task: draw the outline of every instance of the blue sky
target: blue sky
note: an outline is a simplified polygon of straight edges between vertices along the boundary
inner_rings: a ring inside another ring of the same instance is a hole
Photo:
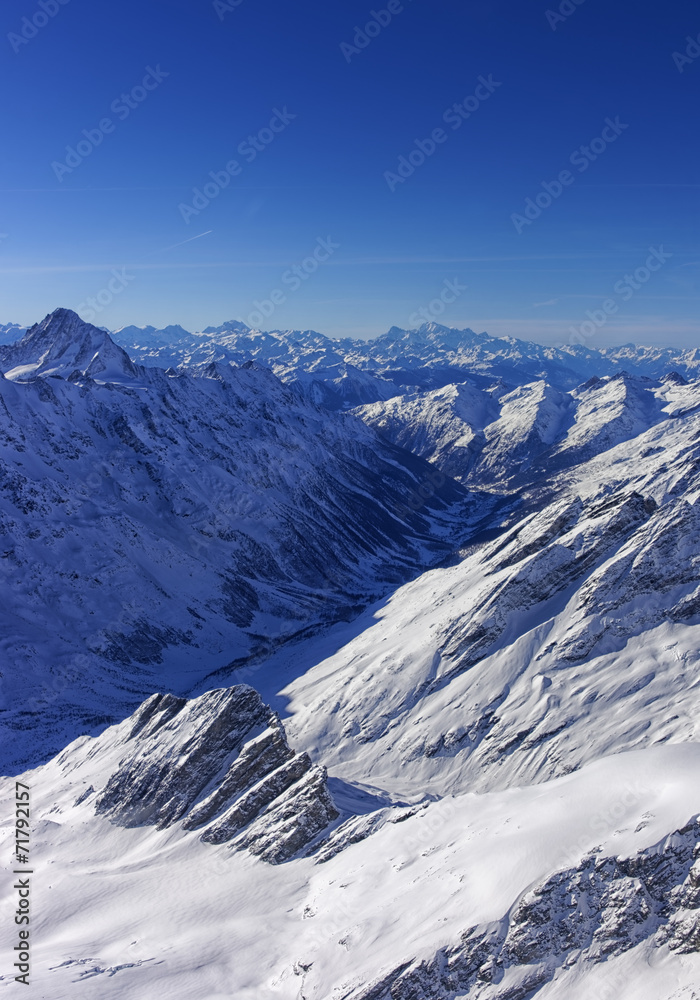
[[[75,308],[101,326],[181,324],[192,330],[269,311],[266,328],[312,328],[335,336],[375,336],[393,325],[408,326],[420,308],[443,323],[552,343],[564,343],[611,301],[617,306],[587,338],[590,346],[627,342],[696,344],[700,295],[698,116],[700,89],[700,11],[691,0],[652,5],[565,0],[560,4],[526,0],[392,0],[388,3],[255,0],[129,0],[107,4],[66,0],[4,0],[0,14],[3,158],[0,173],[0,322],[34,322],[59,305]],[[664,262],[653,272],[645,267],[651,248],[663,248]]]

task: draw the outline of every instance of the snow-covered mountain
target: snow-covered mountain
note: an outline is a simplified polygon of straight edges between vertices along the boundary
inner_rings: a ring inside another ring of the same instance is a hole
[[[359,407],[353,411],[387,439],[434,463],[446,475],[492,488],[494,484],[511,491],[541,480],[553,472],[605,451],[622,441],[630,440],[672,415],[681,399],[695,399],[696,386],[684,390],[685,380],[675,372],[655,380],[622,373],[602,378],[593,377],[570,392],[562,392],[543,381],[522,385],[511,391],[501,381],[484,390],[470,381],[426,392],[412,393]]]
[[[618,997],[622,1000],[691,1000],[698,985],[699,839],[699,745],[667,746],[611,756],[544,784],[481,794],[469,793],[402,804],[380,801],[370,793],[342,797],[318,768],[316,778],[303,776],[278,793],[264,764],[251,768],[255,737],[236,752],[251,716],[239,720],[230,710],[246,700],[233,688],[181,706],[152,697],[134,717],[95,740],[80,738],[52,762],[20,778],[32,788],[33,851],[52,862],[28,877],[42,928],[32,943],[32,985],[43,997],[136,1000],[147,996],[297,1000],[301,997],[334,1000],[425,1000]],[[223,814],[234,825],[249,822],[232,840],[207,835],[217,824],[197,825],[228,786],[250,785]],[[156,806],[174,806],[165,822],[123,825],[130,789],[150,789]],[[3,817],[0,839],[9,857],[15,833]],[[5,880],[0,896],[9,910],[18,892]],[[154,745],[157,757],[139,759],[140,743]],[[1,779],[3,798],[12,797],[15,783]],[[284,844],[298,848],[294,860],[285,861]],[[275,722],[256,739],[268,746]],[[162,749],[173,747],[171,767]]]
[[[308,370],[299,370],[287,384],[298,389],[304,398],[308,399],[319,405],[332,410],[343,410],[359,405],[389,399],[399,394],[400,390],[392,381],[359,369],[347,362],[330,367],[319,368],[313,364]]]
[[[510,337],[498,338],[468,329],[458,330],[430,322],[413,331],[396,327],[374,340],[333,339],[312,331],[257,331],[236,320],[217,327],[208,327],[200,333],[188,334],[176,326],[163,329],[125,327],[114,334],[115,341],[125,348],[135,361],[172,365],[227,361],[241,364],[250,359],[270,368],[285,381],[315,370],[333,369],[344,364],[395,383],[397,393],[419,389],[428,390],[471,379],[482,389],[501,379],[512,388],[542,380],[564,392],[593,377],[605,377],[621,372],[653,378],[674,370],[689,380],[700,374],[700,352],[696,349],[685,350],[629,345],[598,350],[580,345],[548,347]],[[356,399],[356,405],[370,400]]]
[[[78,377],[97,378],[107,381],[135,376],[136,370],[127,353],[113,342],[107,332],[83,322],[77,314],[65,309],[58,309],[27,331],[21,339],[0,349],[0,366],[5,377],[13,381],[25,381],[33,377],[55,375],[64,378]]]
[[[700,353],[697,348],[684,350],[628,344],[618,347],[597,349],[580,345],[549,347],[511,337],[498,338],[468,329],[458,330],[430,322],[413,331],[392,327],[387,333],[372,340],[333,339],[311,330],[257,331],[236,320],[191,333],[176,324],[164,328],[125,326],[111,335],[136,363],[168,368],[231,362],[239,366],[250,360],[270,369],[283,381],[302,384],[317,402],[334,410],[388,399],[392,395],[437,389],[469,380],[483,390],[500,381],[512,388],[542,380],[560,391],[569,391],[592,377],[604,377],[626,372],[632,376],[655,378],[674,370],[689,381],[700,374]],[[10,324],[0,328],[0,345],[17,338],[25,331]]]
[[[10,323],[8,324],[0,324],[0,345],[13,343],[14,342],[22,337],[27,329],[16,324]]]
[[[391,332],[368,345],[328,341],[315,333],[257,333],[235,323],[194,335],[186,350],[180,330],[139,334],[151,355],[131,357],[107,335],[61,309],[0,352],[2,575],[6,762],[32,792],[32,856],[54,862],[31,876],[40,923],[32,980],[44,997],[284,1000],[696,1000],[700,993],[700,387],[692,351],[546,349],[437,327]],[[14,816],[0,819],[4,856],[13,855]],[[17,892],[6,883],[0,896],[10,912]],[[15,780],[2,779],[2,795],[12,799]]]
[[[60,309],[0,354],[7,375],[0,379],[0,404],[3,409],[0,498],[4,563],[2,611],[7,672],[4,677],[6,754],[41,754],[43,745],[38,734],[20,750],[12,735],[27,724],[22,703],[42,709],[41,731],[55,750],[74,732],[117,717],[155,687],[181,692],[211,670],[254,657],[295,633],[352,615],[364,604],[447,554],[489,507],[449,480],[413,510],[405,504],[433,471],[426,463],[382,440],[354,416],[331,414],[300,398],[268,371],[250,363],[243,367],[209,365],[189,373],[135,366],[108,335]]]
[[[113,332],[114,340],[126,349],[132,358],[144,364],[154,363],[172,366],[232,362],[238,365],[253,361],[270,368],[280,377],[316,365],[331,366],[341,364],[352,341],[335,341],[313,331],[279,331],[267,332],[252,330],[243,323],[233,320],[218,327],[208,327],[202,332],[190,333],[177,326],[156,330],[151,327],[126,327]]]

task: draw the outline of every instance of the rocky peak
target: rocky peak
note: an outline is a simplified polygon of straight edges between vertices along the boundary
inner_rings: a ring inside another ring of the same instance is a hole
[[[236,320],[226,321],[219,326],[207,326],[202,332],[205,334],[238,333],[246,334],[250,332],[251,328],[247,326],[244,322]]]
[[[672,371],[661,377],[661,382],[676,385],[687,385],[688,381],[680,374],[676,371]]]
[[[145,701],[129,720],[111,732],[118,733],[127,751],[96,800],[96,813],[126,827],[153,825],[164,829],[183,819],[184,830],[201,830],[200,840],[213,844],[232,843],[235,848],[246,849],[272,863],[284,862],[306,847],[339,815],[327,788],[325,768],[315,767],[306,753],[296,754],[288,745],[282,723],[252,687],[241,685],[213,690],[192,701],[158,693]]]
[[[115,343],[106,331],[85,322],[72,310],[59,308],[29,329],[20,341],[0,349],[0,364],[7,376],[21,381],[39,376],[58,375],[65,377],[77,370],[88,377],[108,380],[125,376],[132,377],[136,374],[136,369],[126,352]]]

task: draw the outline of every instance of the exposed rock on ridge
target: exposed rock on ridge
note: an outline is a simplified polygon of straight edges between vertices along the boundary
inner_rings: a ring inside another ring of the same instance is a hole
[[[429,961],[405,963],[369,987],[343,993],[342,1000],[445,1000],[467,995],[470,1000],[525,1000],[555,976],[560,969],[602,962],[645,943],[654,946],[667,945],[671,951],[683,954],[700,951],[700,823],[697,819],[653,848],[626,859],[589,855],[575,868],[559,872],[524,894],[500,921],[467,929],[456,947],[442,949]]]
[[[339,814],[326,787],[326,768],[314,767],[307,753],[295,754],[288,745],[281,722],[250,686],[241,686],[211,691],[193,701],[157,694],[148,699],[124,725],[124,742],[129,750],[97,798],[96,811],[118,825],[130,827],[149,825],[165,828],[184,818],[184,830],[204,829],[201,840],[215,844],[233,841],[235,848],[244,848],[272,863],[286,861],[312,842]]]

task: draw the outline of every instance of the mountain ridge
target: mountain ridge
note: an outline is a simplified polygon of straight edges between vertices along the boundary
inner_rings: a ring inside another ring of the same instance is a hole
[[[301,374],[345,364],[381,380],[395,383],[397,395],[411,388],[433,389],[471,377],[483,384],[484,380],[503,378],[512,387],[543,378],[559,390],[569,390],[591,377],[610,376],[622,370],[658,378],[674,370],[686,379],[696,377],[700,371],[700,349],[664,348],[630,344],[597,349],[580,345],[548,346],[511,337],[496,337],[467,328],[460,330],[432,322],[410,331],[396,326],[372,339],[334,338],[309,330],[254,330],[241,321],[233,320],[192,333],[175,324],[164,328],[127,326],[111,333],[114,343],[124,348],[134,362],[168,367],[191,366],[213,361],[240,364],[252,359],[270,368],[285,381],[295,381]],[[369,400],[356,400],[355,405]]]

